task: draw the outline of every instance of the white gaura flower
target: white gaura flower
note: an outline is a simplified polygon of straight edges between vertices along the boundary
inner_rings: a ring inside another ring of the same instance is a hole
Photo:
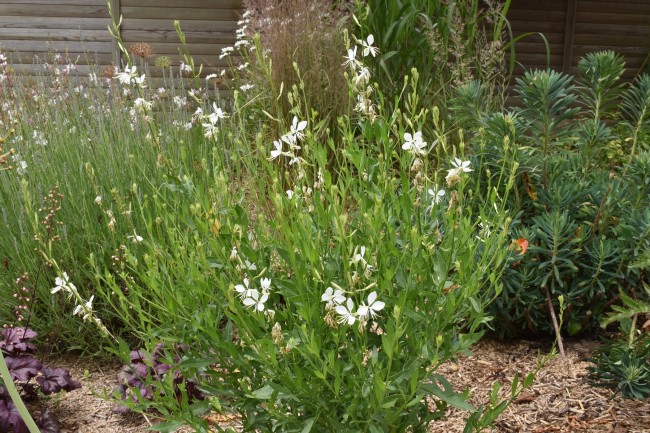
[[[357,67],[361,66],[361,64],[356,58],[357,50],[357,46],[352,47],[354,48],[348,49],[347,56],[346,54],[345,59],[346,59],[342,66],[349,66],[352,70],[356,70]]]
[[[239,294],[240,298],[244,299],[245,298],[250,296],[250,293],[255,289],[250,289],[249,286],[249,280],[246,278],[244,278],[244,285],[237,285],[236,284],[235,289]]]
[[[245,262],[245,268],[248,270],[253,271],[257,270],[257,266],[253,263],[246,259]]]
[[[268,294],[270,290],[271,284],[271,279],[269,278],[262,278],[260,282],[261,288],[263,294]]]
[[[326,303],[326,307],[329,308],[335,305],[339,305],[345,302],[346,298],[344,294],[343,290],[339,289],[335,290],[330,287],[328,287],[325,292],[321,297],[321,301]]]
[[[428,189],[428,193],[432,198],[434,203],[437,204],[441,201],[442,198],[446,193],[444,189],[440,189],[436,186],[432,189]]]
[[[290,201],[292,199],[294,195],[294,191],[292,190],[289,190],[285,191]]]
[[[101,195],[100,195],[96,197],[94,201],[96,205],[101,205],[103,200]]]
[[[348,325],[352,325],[356,322],[357,315],[354,311],[354,303],[352,299],[348,297],[346,305],[337,305],[335,308],[336,313],[340,315],[339,322],[343,323],[347,322]]]
[[[243,92],[250,90],[254,88],[254,85],[249,84],[245,84],[241,86],[240,85],[240,90],[245,91]]]
[[[55,277],[55,288],[51,289],[51,293],[54,294],[62,290],[66,292],[76,292],[77,290],[73,284],[69,282],[69,278],[66,272],[63,272],[63,278],[59,277]]]
[[[361,45],[363,49],[362,53],[364,57],[368,56],[370,53],[374,58],[379,51],[377,47],[373,46],[374,41],[374,37],[371,33],[367,38],[366,41],[360,41],[360,45]]]
[[[272,161],[281,155],[286,155],[286,154],[282,149],[282,142],[278,140],[273,141],[273,145],[275,149],[270,152]]]
[[[291,135],[295,135],[298,139],[300,139],[304,138],[304,134],[301,132],[306,129],[307,123],[307,121],[299,121],[299,120],[295,115],[293,118],[291,127],[290,132]]]
[[[351,260],[351,263],[354,264],[361,262],[366,265],[366,262],[364,258],[366,247],[364,246],[359,247],[359,252],[355,254]]]
[[[265,306],[264,305],[268,298],[268,294],[263,294],[260,296],[259,292],[255,289],[250,290],[250,296],[244,299],[243,300],[243,304],[248,307],[253,307],[257,311],[264,311]]]
[[[364,86],[369,82],[370,78],[370,72],[369,68],[365,67],[361,67],[358,72],[353,78],[353,82],[355,86],[356,87],[360,87]]]
[[[367,300],[367,304],[362,303],[359,307],[356,314],[360,317],[369,318],[375,318],[378,312],[382,310],[385,306],[385,303],[377,300],[377,293],[378,292],[374,291],[369,294]]]
[[[454,161],[452,161],[452,166],[453,166],[457,169],[457,173],[466,172],[470,172],[474,171],[470,168],[470,162],[469,160],[465,161],[462,161],[458,158],[454,158]]]
[[[143,238],[136,233],[134,232],[135,233],[131,236],[128,236],[126,237],[132,240],[132,243],[137,244],[141,243],[143,240]]]
[[[402,149],[406,150],[415,155],[424,155],[428,152],[426,150],[427,144],[422,138],[422,132],[418,131],[412,135],[409,133],[405,133],[404,136],[405,143],[402,145]]]

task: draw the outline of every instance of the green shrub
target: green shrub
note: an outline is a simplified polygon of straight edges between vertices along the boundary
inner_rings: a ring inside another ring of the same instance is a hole
[[[650,397],[650,334],[647,329],[649,322],[647,322],[638,330],[638,325],[644,317],[650,317],[650,304],[631,298],[621,292],[623,307],[614,307],[615,313],[611,314],[603,324],[603,328],[616,321],[620,322],[621,337],[614,339],[607,339],[591,359],[594,365],[589,367],[590,381],[595,386],[605,387],[613,389],[616,394],[620,393],[627,398],[643,399]],[[645,285],[646,292],[650,295],[650,287]]]
[[[580,61],[581,78],[575,83],[572,77],[552,71],[531,71],[517,81],[516,92],[520,97],[520,106],[505,113],[493,113],[479,104],[468,105],[470,95],[482,92],[480,83],[470,83],[460,88],[454,106],[466,125],[478,124],[482,131],[470,139],[480,155],[480,167],[486,179],[507,175],[499,170],[505,160],[517,161],[514,186],[509,207],[516,217],[512,227],[512,238],[524,240],[529,246],[525,253],[514,259],[503,275],[503,291],[491,307],[495,328],[500,335],[547,334],[553,330],[547,305],[549,296],[557,310],[559,295],[565,299],[564,321],[566,333],[573,335],[593,329],[616,298],[620,287],[627,292],[648,279],[647,268],[629,266],[650,247],[650,158],[644,140],[649,127],[650,77],[643,75],[627,88],[618,81],[624,68],[621,57],[609,52],[590,54]]]

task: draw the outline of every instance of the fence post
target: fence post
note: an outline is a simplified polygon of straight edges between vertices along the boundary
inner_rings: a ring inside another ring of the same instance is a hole
[[[115,24],[119,23],[121,15],[121,0],[110,0],[111,8],[113,12],[113,16],[116,21],[114,21],[114,25]],[[122,55],[117,40],[113,37],[113,55],[114,61],[116,66],[121,67],[121,60]],[[117,31],[121,33],[121,26]]]

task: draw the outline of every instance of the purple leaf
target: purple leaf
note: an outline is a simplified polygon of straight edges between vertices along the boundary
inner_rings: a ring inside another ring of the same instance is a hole
[[[44,410],[36,421],[36,423],[41,433],[60,433],[60,426],[56,417],[48,410]]]
[[[62,390],[69,391],[80,388],[81,386],[79,382],[72,380],[69,371],[63,368],[54,368],[44,367],[41,372],[42,374],[35,379],[40,386],[42,392],[46,395],[50,395],[58,392]]]
[[[29,340],[33,339],[37,336],[36,332],[28,328],[20,327],[14,328],[6,328],[2,330],[0,341],[0,350],[9,354],[17,354],[21,353],[32,352],[36,350],[36,348]]]
[[[26,382],[39,373],[43,366],[38,360],[30,356],[22,355],[24,356],[7,356],[5,360],[13,380],[22,381]]]
[[[0,400],[0,432],[8,432],[12,427],[14,432],[15,433],[26,433],[28,432],[27,428],[20,415],[16,407],[12,401]]]

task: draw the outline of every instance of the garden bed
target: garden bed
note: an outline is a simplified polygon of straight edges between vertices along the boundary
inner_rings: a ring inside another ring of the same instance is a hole
[[[587,382],[588,358],[599,343],[589,340],[566,342],[569,369],[558,356],[548,362],[540,371],[532,387],[507,409],[496,423],[496,432],[504,433],[527,432],[541,433],[558,432],[577,432],[639,433],[650,432],[650,401],[625,400],[618,396],[613,398],[610,390],[591,387]],[[133,414],[124,416],[113,412],[113,404],[98,397],[105,388],[111,389],[116,386],[116,375],[120,367],[117,363],[104,363],[67,356],[47,361],[69,368],[74,377],[82,382],[83,387],[76,391],[52,398],[47,403],[60,417],[62,431],[85,433],[144,433],[156,419],[152,415],[148,420],[139,415]],[[493,383],[500,380],[506,393],[515,373],[525,374],[536,369],[538,353],[545,354],[549,346],[523,341],[512,343],[484,340],[474,347],[474,356],[464,357],[456,364],[446,364],[439,371],[460,389],[467,388],[473,393],[471,403],[477,405],[486,402]],[[432,424],[430,432],[462,432],[465,413],[452,409],[446,420]]]

